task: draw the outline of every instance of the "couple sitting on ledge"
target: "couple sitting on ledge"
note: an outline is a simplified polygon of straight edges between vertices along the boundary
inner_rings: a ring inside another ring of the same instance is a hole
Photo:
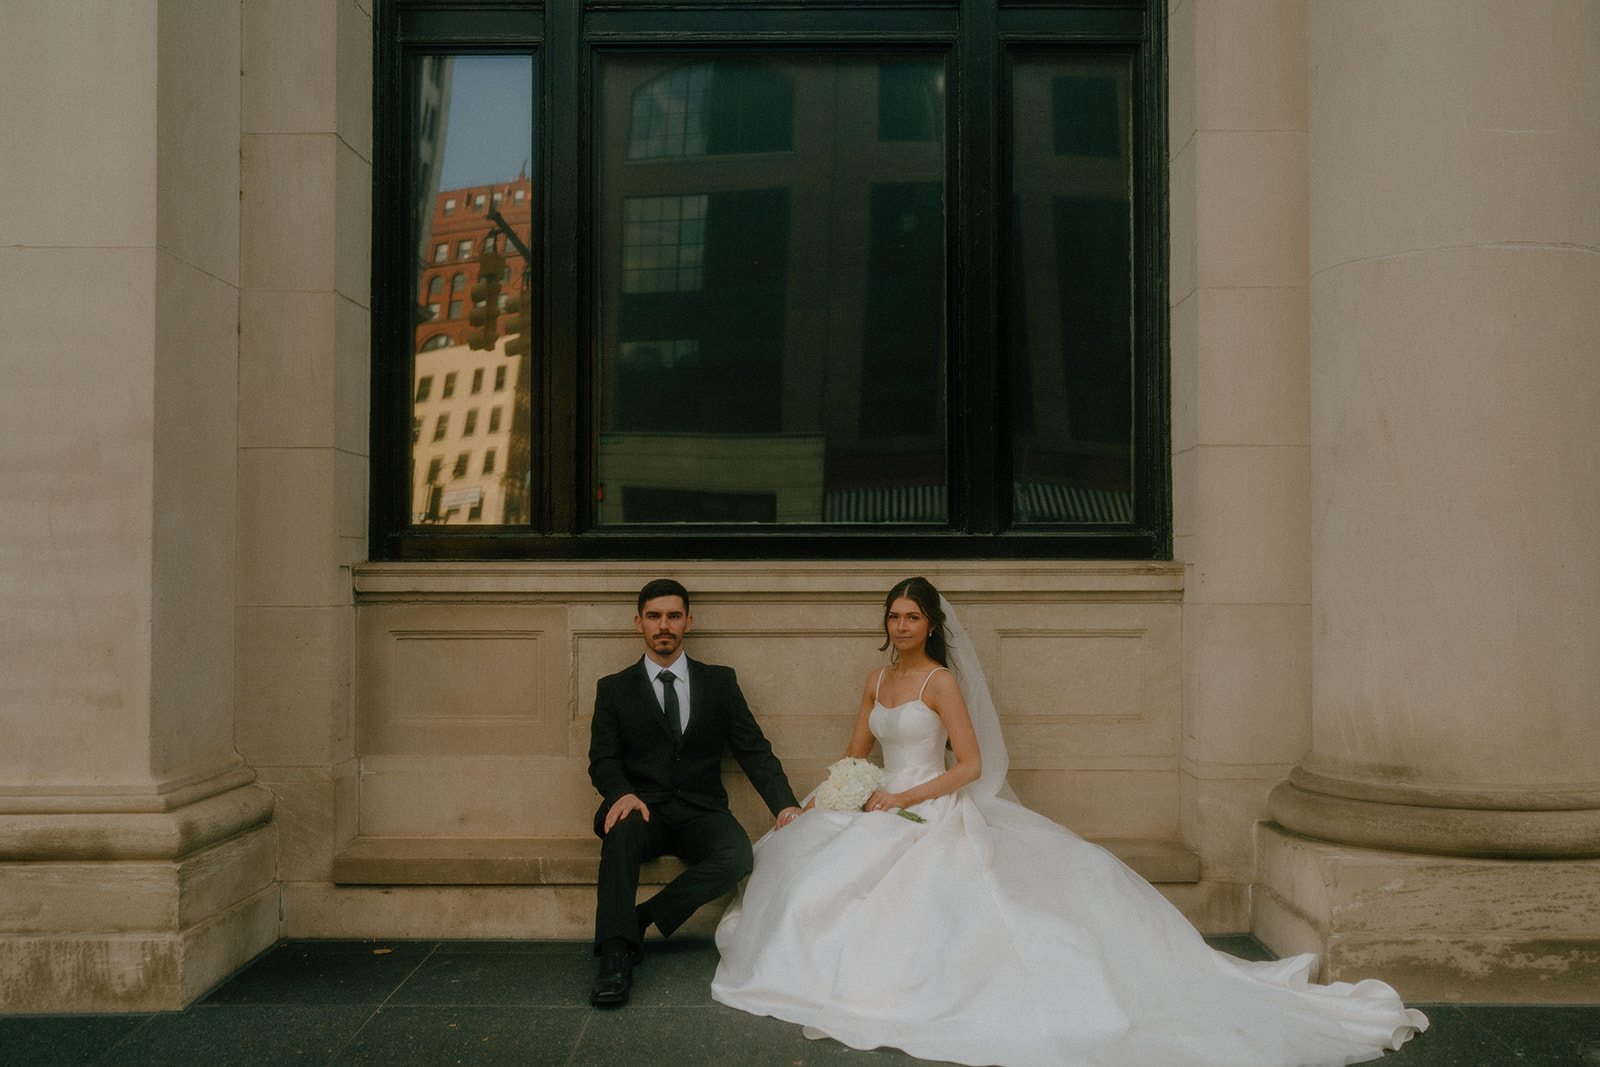
[[[710,991],[721,1004],[802,1025],[807,1037],[830,1037],[860,1049],[892,1045],[920,1058],[974,1065],[1082,1064],[1095,1067],[1340,1065],[1376,1058],[1428,1025],[1383,982],[1311,984],[1315,954],[1252,964],[1215,951],[1160,893],[1110,854],[1018,803],[1005,784],[1007,757],[1001,728],[980,664],[949,603],[922,577],[896,583],[885,598],[882,623],[889,662],[866,677],[855,727],[829,782],[801,804],[740,691],[733,669],[689,660],[682,647],[692,624],[689,592],[670,578],[650,582],[639,594],[635,625],[646,645],[641,660],[597,685],[590,751],[590,778],[603,798],[594,822],[602,843],[594,946],[601,963],[590,996],[597,1007],[627,1004],[649,925],[670,936],[698,909],[750,879],[715,931],[721,959]],[[720,768],[729,750],[777,819],[774,828],[754,844],[730,811]],[[636,903],[640,864],[662,855],[678,856],[687,869],[647,901]],[[866,764],[876,741],[882,744],[883,769]]]

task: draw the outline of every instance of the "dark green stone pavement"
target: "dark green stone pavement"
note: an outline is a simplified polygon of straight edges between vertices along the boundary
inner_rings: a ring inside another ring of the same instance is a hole
[[[501,1065],[532,1067],[809,1067],[922,1063],[894,1050],[856,1051],[829,1040],[807,1041],[796,1026],[735,1011],[711,1002],[708,988],[718,957],[709,941],[652,942],[629,1007],[597,1011],[586,1002],[594,965],[587,942],[292,941],[279,943],[183,1012],[116,1015],[0,1015],[0,1064],[9,1067],[80,1064],[239,1067],[288,1064]],[[1429,1031],[1378,1062],[1401,1067],[1600,1066],[1600,994],[1594,1006],[1419,1005],[1434,1023]],[[1269,958],[1261,944],[1245,936],[1208,939],[1214,946],[1247,958]]]

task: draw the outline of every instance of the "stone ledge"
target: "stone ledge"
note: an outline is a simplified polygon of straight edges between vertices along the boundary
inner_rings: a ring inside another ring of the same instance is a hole
[[[333,857],[332,882],[343,885],[592,885],[597,879],[600,849],[598,837],[358,837]],[[1200,881],[1199,855],[1179,841],[1123,838],[1097,841],[1151,883],[1194,884]],[[681,861],[665,856],[642,866],[641,884],[664,884],[683,870]]]
[[[679,561],[673,563],[671,572],[693,590],[697,600],[783,602],[842,599],[878,602],[886,589],[909,573],[922,573],[959,606],[966,599],[1016,601],[1098,600],[1180,602],[1185,576],[1182,562],[1142,561],[1032,561],[927,560],[913,565],[866,561]],[[513,561],[482,562],[422,561],[359,564],[353,574],[358,603],[400,600],[471,602],[496,599],[532,602],[618,602],[631,605],[639,587],[662,572],[659,563],[584,560],[569,562]]]

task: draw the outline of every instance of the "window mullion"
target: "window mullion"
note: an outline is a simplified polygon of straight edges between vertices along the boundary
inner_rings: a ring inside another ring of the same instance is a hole
[[[577,3],[552,3],[545,6],[545,79],[541,111],[548,135],[543,142],[546,188],[545,323],[546,410],[543,462],[542,531],[560,535],[578,534],[586,523],[592,433],[588,402],[588,302],[584,296],[588,254],[582,242],[589,205],[584,191],[589,171],[585,158],[587,109],[572,103],[588,99],[580,17]]]
[[[998,98],[1001,88],[995,0],[963,0],[956,61],[958,66],[954,145],[955,235],[951,288],[953,313],[949,410],[951,442],[951,524],[963,532],[992,535],[1003,527],[1008,509],[1000,490],[1006,481],[1000,468],[1004,463],[996,403],[1001,355],[997,280],[1000,276],[999,233],[1004,213],[1000,203]]]
[[[369,550],[378,559],[391,553],[390,538],[409,524],[411,388],[411,316],[409,300],[409,234],[394,224],[375,228],[373,242],[373,375],[371,389],[370,447],[374,456],[390,458],[391,462],[372,478],[369,517]],[[403,151],[407,129],[408,109],[400,106],[385,109],[375,122],[374,139],[382,154],[375,159],[374,175],[407,174]],[[410,96],[400,47],[391,46],[378,49],[374,58],[375,91],[387,99],[404,100]],[[403,185],[378,188],[375,182],[374,197],[392,218],[408,219],[403,207],[411,190]],[[376,12],[380,38],[387,42],[399,37],[399,19],[391,5]]]

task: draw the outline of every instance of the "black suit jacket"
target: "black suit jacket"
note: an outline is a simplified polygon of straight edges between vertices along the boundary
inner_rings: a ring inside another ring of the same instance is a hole
[[[748,707],[731,668],[706,664],[684,657],[689,673],[691,721],[680,743],[674,740],[641,657],[633,666],[598,680],[591,731],[589,777],[604,799],[595,819],[598,833],[612,804],[630,792],[652,807],[674,799],[697,808],[728,811],[728,799],[721,775],[721,753],[729,749],[774,815],[797,802],[784,771]]]

